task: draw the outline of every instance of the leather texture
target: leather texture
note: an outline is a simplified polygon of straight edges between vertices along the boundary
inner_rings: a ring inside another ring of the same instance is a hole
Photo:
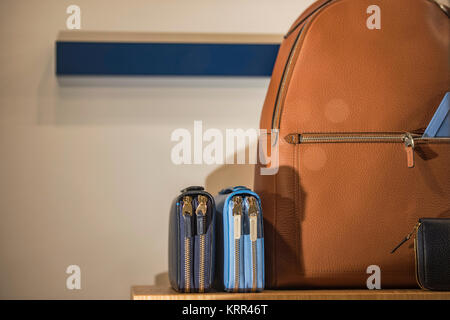
[[[263,222],[263,215],[261,207],[261,201],[258,195],[246,187],[238,186],[237,187],[224,189],[215,197],[217,217],[217,239],[216,288],[230,292],[241,292],[262,291],[264,288],[264,245]],[[239,241],[239,251],[236,257],[236,245],[234,236],[235,234],[233,219],[233,203],[232,199],[236,196],[242,197],[241,213],[242,212],[240,227],[241,226]],[[257,234],[255,242],[253,247],[250,235],[249,206],[248,197],[255,197],[258,210],[257,221]],[[239,283],[237,289],[235,286],[235,270],[237,256],[239,266]],[[253,278],[256,274],[254,283]]]
[[[207,197],[207,203],[206,218],[204,226],[205,243],[204,244],[204,266],[203,270],[204,286],[204,292],[209,291],[211,289],[214,278],[215,258],[215,228],[216,218],[214,198],[207,192],[203,191],[203,187],[189,187],[182,190],[180,194],[173,200],[170,211],[169,226],[169,279],[171,286],[178,291],[198,292],[200,285],[200,251],[200,242],[199,229],[197,226],[197,219],[195,211],[198,205],[198,196],[202,195]],[[191,234],[187,236],[185,222],[182,212],[183,198],[186,196],[190,196],[192,200],[192,205],[193,213],[189,223]],[[185,273],[186,263],[190,265],[189,280],[189,286],[186,286]],[[185,241],[186,236],[189,238],[189,252],[186,252]]]
[[[446,218],[439,219],[420,219],[420,225],[417,231],[416,240],[416,263],[417,281],[421,287],[429,290],[450,291],[450,219]]]
[[[255,167],[255,191],[261,196],[264,215],[266,288],[340,287],[347,288],[366,288],[367,266],[379,265],[382,272],[382,288],[416,287],[413,247],[404,246],[394,255],[388,254],[401,237],[409,231],[420,217],[450,217],[450,144],[435,143],[415,147],[415,168],[407,168],[406,152],[401,144],[377,143],[341,143],[297,145],[286,142],[283,138],[290,133],[319,132],[417,132],[425,129],[441,100],[450,87],[449,44],[450,20],[436,4],[427,0],[378,0],[377,4],[381,10],[381,29],[370,30],[366,27],[367,9],[374,2],[367,0],[334,0],[316,2],[296,22],[281,45],[263,108],[260,124],[261,129],[279,129],[279,172],[275,175],[260,175],[261,164]],[[280,107],[279,122],[273,121],[277,103]]]

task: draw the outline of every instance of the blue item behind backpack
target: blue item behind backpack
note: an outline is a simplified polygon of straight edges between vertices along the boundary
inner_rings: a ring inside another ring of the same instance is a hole
[[[450,137],[450,118],[449,114],[450,104],[450,92],[447,92],[425,131],[422,137]]]

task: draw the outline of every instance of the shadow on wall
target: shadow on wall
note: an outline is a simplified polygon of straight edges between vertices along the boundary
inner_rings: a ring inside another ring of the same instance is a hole
[[[237,153],[235,153],[232,159],[234,164],[225,164],[221,166],[209,174],[206,179],[205,184],[205,189],[214,196],[221,190],[228,187],[239,186],[245,186],[253,190],[254,180],[254,176],[255,164],[237,164]],[[246,162],[249,162],[249,146],[245,150]]]
[[[155,286],[164,287],[170,286],[168,271],[164,271],[166,272],[162,272],[155,275],[154,280],[154,284]]]
[[[207,176],[205,183],[205,189],[213,195],[216,195],[221,190],[227,187],[229,187],[241,185],[253,189],[254,169],[255,165],[245,164],[239,165],[235,164],[231,165],[223,165],[217,169]]]

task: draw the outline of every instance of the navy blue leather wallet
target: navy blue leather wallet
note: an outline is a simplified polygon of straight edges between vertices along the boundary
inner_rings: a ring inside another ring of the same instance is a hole
[[[214,198],[201,187],[194,187],[185,188],[174,200],[170,210],[169,233],[169,279],[172,287],[176,290],[182,292],[205,292],[210,290],[214,277],[215,225],[215,207]]]

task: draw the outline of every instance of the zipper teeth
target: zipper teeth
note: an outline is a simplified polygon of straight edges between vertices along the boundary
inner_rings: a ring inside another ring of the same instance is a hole
[[[276,99],[274,111],[272,118],[272,129],[279,129],[281,122],[281,97],[284,92],[287,79],[293,60],[298,48],[299,40],[302,34],[305,27],[310,21],[315,14],[322,9],[334,2],[331,0],[325,3],[317,8],[289,32],[285,37],[286,37],[296,30],[301,24],[303,24],[297,36],[289,54],[288,61],[283,71],[281,82],[279,88]]]
[[[200,235],[200,262],[199,271],[199,292],[204,292],[205,263],[205,235],[203,234],[204,235]]]
[[[281,113],[280,108],[281,110],[281,97],[284,91],[287,78],[287,74],[289,73],[293,59],[299,43],[299,40],[305,26],[302,26],[296,38],[288,58],[288,62],[285,67],[283,73],[280,86],[277,94],[274,111],[272,122],[272,128],[279,128],[280,124]]]
[[[285,137],[286,141],[291,144],[314,143],[339,143],[352,142],[356,143],[361,142],[406,142],[406,139],[415,139],[421,136],[407,133],[301,133],[303,134],[293,133],[295,134],[290,134]]]
[[[310,142],[333,142],[350,141],[354,141],[358,142],[359,141],[363,142],[370,141],[385,141],[402,142],[406,134],[396,134],[392,135],[388,134],[384,135],[385,134],[370,134],[366,135],[362,134],[342,134],[336,135],[306,134],[302,134],[300,137],[300,141],[305,143]]]
[[[205,291],[205,255],[206,227],[207,202],[207,197],[200,195],[198,197],[198,204],[196,210],[196,214],[197,224],[200,217],[201,220],[202,232],[199,236],[199,273],[198,271],[199,291],[201,293]],[[201,216],[199,216],[199,212],[203,211]]]
[[[239,269],[240,263],[240,239],[235,239],[235,276],[234,291],[237,292],[238,292],[239,288],[240,277],[239,272],[240,274],[240,267]]]
[[[418,268],[418,264],[417,249],[418,248],[417,239],[418,231],[421,224],[420,221],[417,225],[415,232],[414,241],[414,250],[415,268],[415,273],[416,281],[420,288],[424,290],[426,290],[426,288],[424,288],[421,282],[420,283],[418,272],[419,272]]]
[[[184,274],[185,286],[185,292],[190,292],[191,288],[190,277],[191,279],[191,238],[185,234],[184,243],[184,257],[185,255],[184,264],[185,270]],[[183,197],[182,215],[191,217],[192,213],[192,197],[188,196]],[[190,217],[188,223],[192,223]],[[186,224],[186,219],[185,222]]]
[[[191,262],[190,255],[190,238],[186,237],[184,241],[185,247],[185,292],[190,292],[190,276],[191,270],[190,266]]]
[[[241,229],[239,231],[239,238],[236,237],[236,232],[237,232],[234,228],[233,233],[234,231],[235,250],[234,254],[235,253],[234,257],[235,263],[234,286],[234,292],[238,292],[239,290],[240,274],[240,245]],[[239,217],[239,219],[242,219],[242,198],[239,196],[235,196],[233,199],[233,218]],[[241,220],[238,227],[242,228],[242,222]],[[234,227],[236,227],[236,223],[235,222]]]
[[[319,10],[324,7],[330,4],[333,0],[328,0],[318,7],[312,12],[310,14],[300,21],[293,27],[288,31],[284,37],[285,38],[286,38],[291,34],[303,23],[310,17],[314,14]]]
[[[247,201],[249,206],[248,211],[249,222],[250,232],[251,247],[252,271],[252,286],[251,290],[252,292],[256,291],[257,283],[257,245],[256,247],[257,233],[258,217],[257,200],[253,197],[249,197]]]
[[[419,279],[418,270],[418,266],[417,249],[417,240],[415,237],[414,242],[414,251],[415,269],[415,274],[416,282],[421,289],[425,290],[425,289]]]
[[[381,133],[300,133],[302,134],[297,133],[286,135],[285,140],[290,144],[313,143],[325,143],[362,142],[360,143],[369,142],[405,142],[414,139],[414,142],[421,143],[450,143],[450,138],[442,137],[436,137],[432,138],[424,137],[418,134],[412,134],[407,132],[403,133],[385,133],[379,132]]]
[[[253,273],[252,284],[252,291],[256,291],[257,283],[257,268],[256,263],[257,265],[256,252],[256,241],[252,241],[252,269]]]
[[[310,22],[309,19],[312,19],[315,14],[320,10],[335,2],[332,0],[326,2],[322,5],[317,8],[301,21],[287,33],[284,37],[285,38],[295,31],[302,23],[303,25],[294,43],[288,58],[288,62],[285,67],[283,73],[281,83],[277,94],[274,111],[272,118],[272,129],[280,129],[281,111],[281,102],[279,101],[282,93],[284,89],[285,82],[290,69],[293,57],[296,53],[300,36],[303,32],[305,25]],[[434,3],[449,17],[449,8],[435,0],[429,0]]]

